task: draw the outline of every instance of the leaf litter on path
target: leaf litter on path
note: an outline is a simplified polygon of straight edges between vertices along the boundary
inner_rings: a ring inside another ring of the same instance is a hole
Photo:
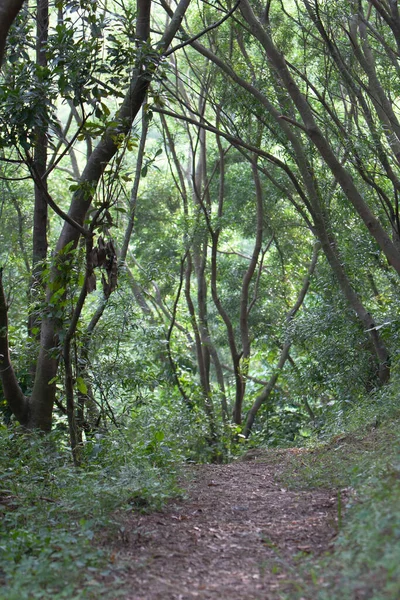
[[[163,511],[146,515],[131,515],[125,525],[126,543],[117,549],[119,557],[127,566],[127,592],[123,597],[127,600],[262,600],[279,600],[300,581],[295,559],[300,553],[316,555],[327,551],[336,533],[337,497],[333,490],[288,490],[279,483],[279,464],[240,461],[226,465],[201,465],[190,468],[190,476],[186,485],[188,499],[170,502]]]

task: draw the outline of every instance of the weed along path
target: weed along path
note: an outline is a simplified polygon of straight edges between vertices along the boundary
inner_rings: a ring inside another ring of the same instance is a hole
[[[128,590],[123,597],[127,600],[184,600],[188,599],[253,600],[275,600],[287,596],[299,577],[296,558],[302,553],[314,555],[327,551],[336,533],[337,497],[333,490],[286,490],[278,480],[279,462],[253,460],[224,465],[202,465],[191,468],[186,485],[187,499],[172,502],[161,512],[145,515],[133,515],[125,525],[127,533],[125,544],[117,549],[119,557],[128,565]]]

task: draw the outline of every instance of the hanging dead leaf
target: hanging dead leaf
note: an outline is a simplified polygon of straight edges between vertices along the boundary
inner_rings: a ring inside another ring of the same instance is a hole
[[[93,291],[96,290],[96,277],[94,273],[91,273],[88,277],[86,281],[86,289],[88,294],[89,294]]]

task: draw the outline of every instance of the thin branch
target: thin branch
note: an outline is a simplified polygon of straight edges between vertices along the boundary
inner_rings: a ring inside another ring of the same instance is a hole
[[[240,4],[240,0],[237,1],[233,8],[225,15],[218,21],[207,27],[197,34],[187,39],[183,42],[175,46],[165,53],[164,52],[164,56],[168,56],[180,49],[191,44],[203,36],[207,33],[217,28],[222,24],[236,11]],[[167,6],[165,2],[162,2],[163,7]]]

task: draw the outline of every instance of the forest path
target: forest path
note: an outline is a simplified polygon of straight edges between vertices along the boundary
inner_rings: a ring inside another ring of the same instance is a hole
[[[335,522],[337,515],[337,498],[333,490],[287,490],[276,480],[281,467],[279,463],[247,461],[223,465],[203,465],[191,467],[186,487],[189,497],[183,500],[173,501],[161,512],[145,515],[137,515],[129,519],[126,525],[128,535],[124,549],[119,547],[119,555],[128,565],[129,591],[126,600],[173,600],[199,599],[240,600],[274,600],[282,597],[281,593],[298,577],[295,556],[302,552],[316,554],[327,550],[335,534]]]

